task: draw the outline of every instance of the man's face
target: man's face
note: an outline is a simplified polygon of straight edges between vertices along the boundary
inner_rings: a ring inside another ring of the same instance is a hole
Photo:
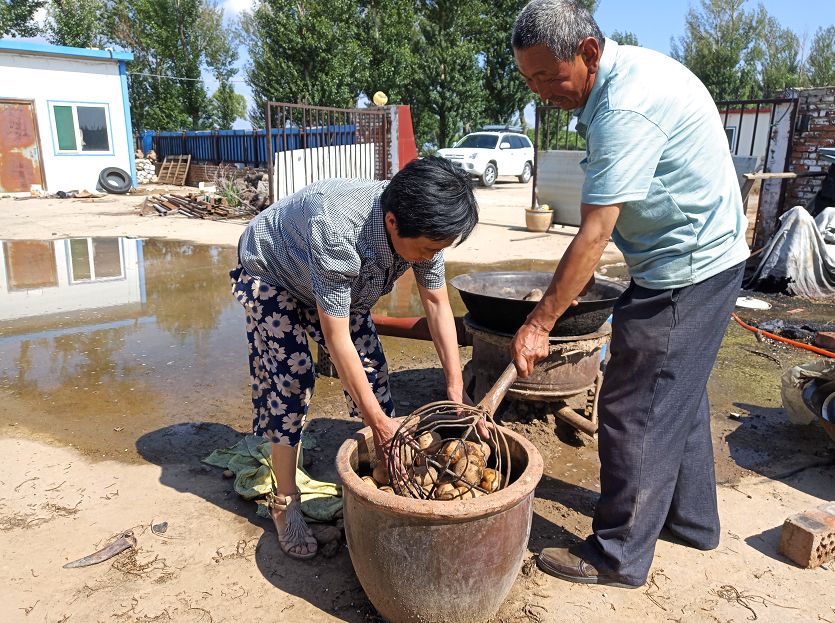
[[[548,47],[541,44],[528,48],[514,50],[517,66],[530,89],[548,103],[567,110],[577,109],[585,105],[594,83],[594,77],[598,68],[600,53],[599,43],[593,38],[589,37],[581,43],[573,60],[565,62],[558,61]]]

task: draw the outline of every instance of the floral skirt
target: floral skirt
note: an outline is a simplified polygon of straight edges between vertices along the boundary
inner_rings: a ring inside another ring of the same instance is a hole
[[[285,289],[271,285],[249,274],[239,265],[230,273],[233,295],[245,308],[253,410],[253,432],[277,444],[295,446],[299,441],[314,388],[315,372],[308,337],[327,350],[316,310],[305,307]],[[350,319],[350,332],[369,382],[383,411],[390,417],[394,417],[394,406],[390,391],[387,363],[370,312],[352,315]],[[361,417],[349,394],[345,392],[350,414]]]

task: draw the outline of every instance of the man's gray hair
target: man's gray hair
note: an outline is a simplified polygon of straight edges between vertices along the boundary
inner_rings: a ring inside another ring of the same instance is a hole
[[[548,47],[558,61],[570,61],[574,59],[580,42],[587,37],[595,37],[603,49],[605,39],[602,32],[590,12],[572,0],[531,0],[518,15],[513,28],[512,45],[514,49],[526,49],[540,44]]]

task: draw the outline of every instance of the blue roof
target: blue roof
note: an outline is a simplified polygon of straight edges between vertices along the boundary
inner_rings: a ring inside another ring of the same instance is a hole
[[[15,39],[0,39],[0,52],[15,52],[70,57],[101,60],[126,61],[131,61],[134,57],[132,53],[107,50],[59,46]]]

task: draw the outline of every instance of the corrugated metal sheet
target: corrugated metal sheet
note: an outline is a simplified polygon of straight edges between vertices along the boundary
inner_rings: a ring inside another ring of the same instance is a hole
[[[554,210],[554,223],[563,225],[580,226],[580,215],[581,193],[584,177],[584,173],[579,164],[586,155],[586,151],[558,150],[539,150],[537,154],[537,175],[536,182],[538,199],[540,204],[548,204]]]
[[[9,100],[0,100],[0,192],[29,192],[33,184],[43,185],[43,177],[41,168],[37,129],[32,102]]]

